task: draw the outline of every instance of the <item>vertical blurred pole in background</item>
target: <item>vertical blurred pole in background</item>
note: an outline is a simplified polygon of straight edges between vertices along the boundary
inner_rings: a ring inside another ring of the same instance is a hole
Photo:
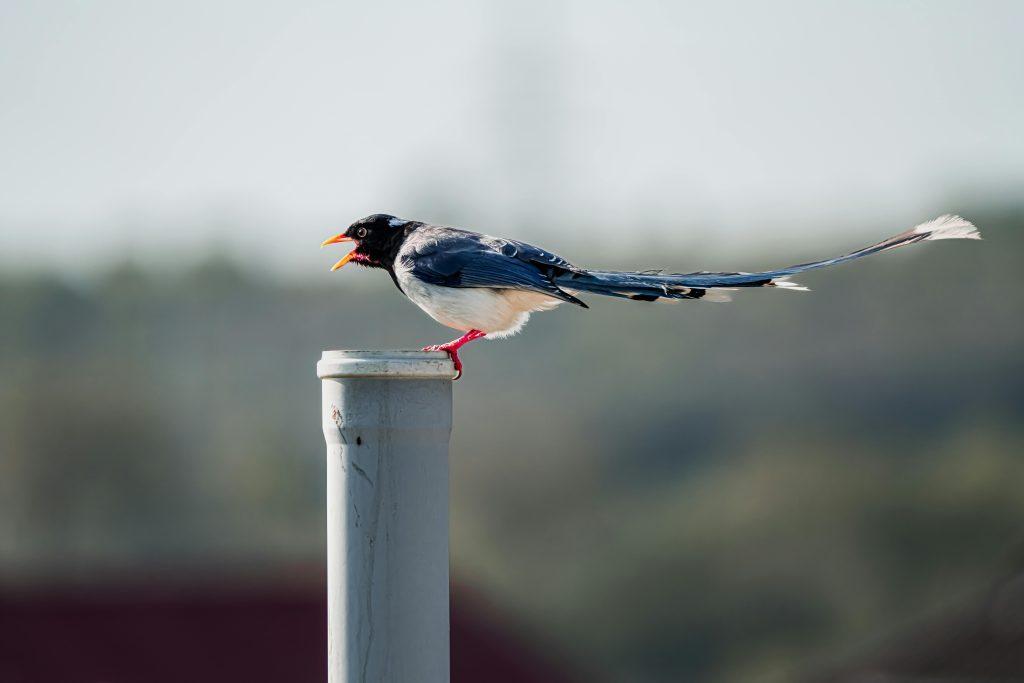
[[[322,418],[327,447],[328,676],[329,683],[351,683],[367,681],[438,683],[449,681],[448,463],[454,367],[443,353],[400,351],[325,351],[316,368],[322,383]]]

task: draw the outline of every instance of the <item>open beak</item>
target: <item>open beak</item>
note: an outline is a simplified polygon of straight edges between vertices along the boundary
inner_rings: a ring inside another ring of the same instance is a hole
[[[321,246],[322,247],[332,244],[354,241],[351,237],[349,237],[342,233],[329,238],[322,243]],[[351,260],[354,254],[354,251],[348,254],[333,265],[331,269],[331,272],[338,270]]]

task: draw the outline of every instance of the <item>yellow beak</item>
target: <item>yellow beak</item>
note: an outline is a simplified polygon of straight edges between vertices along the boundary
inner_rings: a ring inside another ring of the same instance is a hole
[[[344,233],[333,236],[322,242],[321,247],[333,244],[345,242],[354,241],[351,237],[347,237]],[[332,266],[331,272],[338,270],[351,260],[354,254],[354,251],[348,254]]]
[[[347,237],[344,233],[342,233],[329,238],[323,242],[322,241],[321,247],[323,247],[332,244],[350,241],[354,241],[351,237]]]
[[[341,259],[337,262],[331,267],[331,272],[338,270],[351,260],[354,254],[354,251],[348,254]]]

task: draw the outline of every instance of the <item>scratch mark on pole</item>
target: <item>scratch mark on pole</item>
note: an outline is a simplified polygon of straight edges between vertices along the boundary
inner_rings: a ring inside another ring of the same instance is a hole
[[[343,432],[343,428],[341,412],[337,406],[332,403],[331,408],[330,416],[338,431],[341,440],[343,444],[347,445],[347,440]]]
[[[368,475],[365,470],[361,467],[353,460],[351,460],[350,463],[354,471],[362,477],[366,481],[370,484],[371,487],[374,486],[374,482]]]

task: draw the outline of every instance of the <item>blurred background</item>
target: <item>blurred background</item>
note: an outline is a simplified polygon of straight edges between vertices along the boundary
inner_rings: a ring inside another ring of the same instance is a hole
[[[535,316],[522,337],[466,347],[467,375],[456,385],[451,508],[454,680],[571,681],[929,680],[1024,680],[1024,269],[1024,5],[1012,1],[705,3],[544,1],[329,3],[4,1],[0,6],[0,678],[6,681],[323,680],[324,450],[314,364],[323,348],[416,348],[453,337],[403,298],[381,272],[327,269],[339,255],[317,245],[365,213],[384,212],[534,241],[582,265],[682,270],[753,270],[839,254],[949,211],[969,217],[987,241],[928,244],[800,278],[814,292],[745,291],[729,304],[658,305],[606,300]]]

